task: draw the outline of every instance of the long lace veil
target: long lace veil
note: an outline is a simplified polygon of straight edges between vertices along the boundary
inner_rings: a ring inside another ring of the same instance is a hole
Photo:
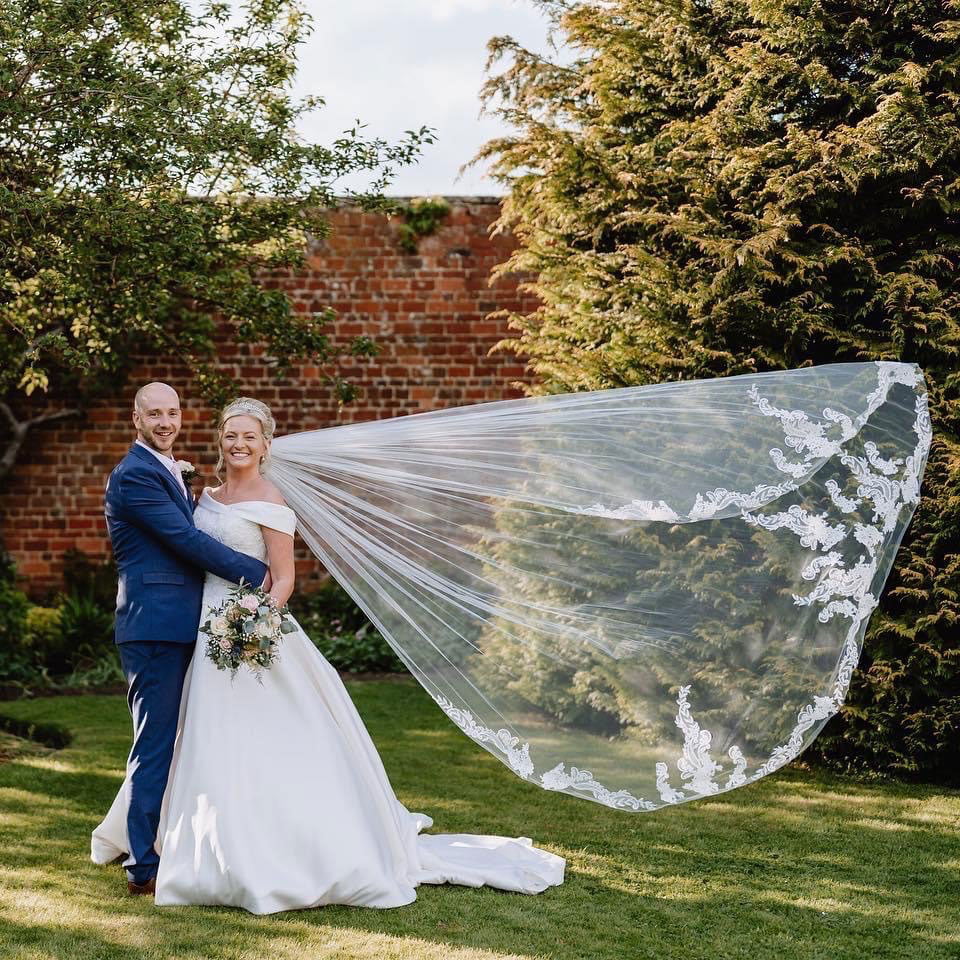
[[[836,363],[788,371],[495,402],[292,434],[274,440],[270,475],[298,516],[298,531],[332,576],[349,592],[450,720],[522,779],[627,811],[648,811],[749,784],[793,759],[811,742],[844,700],[866,627],[918,499],[931,433],[922,370],[912,363]]]

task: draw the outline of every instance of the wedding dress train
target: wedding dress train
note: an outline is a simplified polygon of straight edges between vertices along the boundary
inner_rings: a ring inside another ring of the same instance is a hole
[[[207,660],[200,636],[184,689],[180,725],[157,838],[160,859],[155,901],[158,905],[211,904],[238,906],[256,914],[333,904],[388,908],[412,903],[420,883],[490,886],[531,895],[563,882],[565,859],[532,845],[531,839],[459,834],[422,834],[433,822],[428,815],[409,811],[395,796],[378,753],[338,675],[303,632],[284,634],[277,662],[258,680],[243,668],[232,678]],[[293,533],[296,517],[290,508],[259,501],[223,505],[204,490],[195,514],[196,525],[233,548],[263,558],[266,552],[260,525]],[[104,821],[92,832],[91,855],[94,862],[107,863],[126,852],[126,780]],[[232,584],[208,574],[204,592],[204,610],[221,602]]]

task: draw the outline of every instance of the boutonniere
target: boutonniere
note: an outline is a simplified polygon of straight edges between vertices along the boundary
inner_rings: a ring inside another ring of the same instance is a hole
[[[181,460],[177,460],[176,464],[180,471],[181,477],[186,485],[190,485],[197,475],[197,472],[193,465],[189,461]]]

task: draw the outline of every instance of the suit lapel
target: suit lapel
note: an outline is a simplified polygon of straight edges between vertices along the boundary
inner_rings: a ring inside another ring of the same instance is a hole
[[[191,521],[193,513],[192,504],[188,502],[190,496],[185,496],[183,490],[169,471],[165,469],[155,456],[138,444],[134,442],[130,452],[153,469],[161,478],[168,490],[172,492],[172,498]]]

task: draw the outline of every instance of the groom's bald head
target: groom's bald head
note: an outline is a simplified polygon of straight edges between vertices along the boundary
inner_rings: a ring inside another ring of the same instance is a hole
[[[152,405],[162,404],[168,406],[173,405],[179,408],[179,396],[174,388],[164,382],[151,382],[139,388],[134,399],[134,411],[143,410]]]
[[[134,399],[133,420],[139,439],[155,450],[167,456],[171,456],[171,449],[181,427],[181,416],[179,396],[171,386],[162,382],[151,382],[139,388]]]

